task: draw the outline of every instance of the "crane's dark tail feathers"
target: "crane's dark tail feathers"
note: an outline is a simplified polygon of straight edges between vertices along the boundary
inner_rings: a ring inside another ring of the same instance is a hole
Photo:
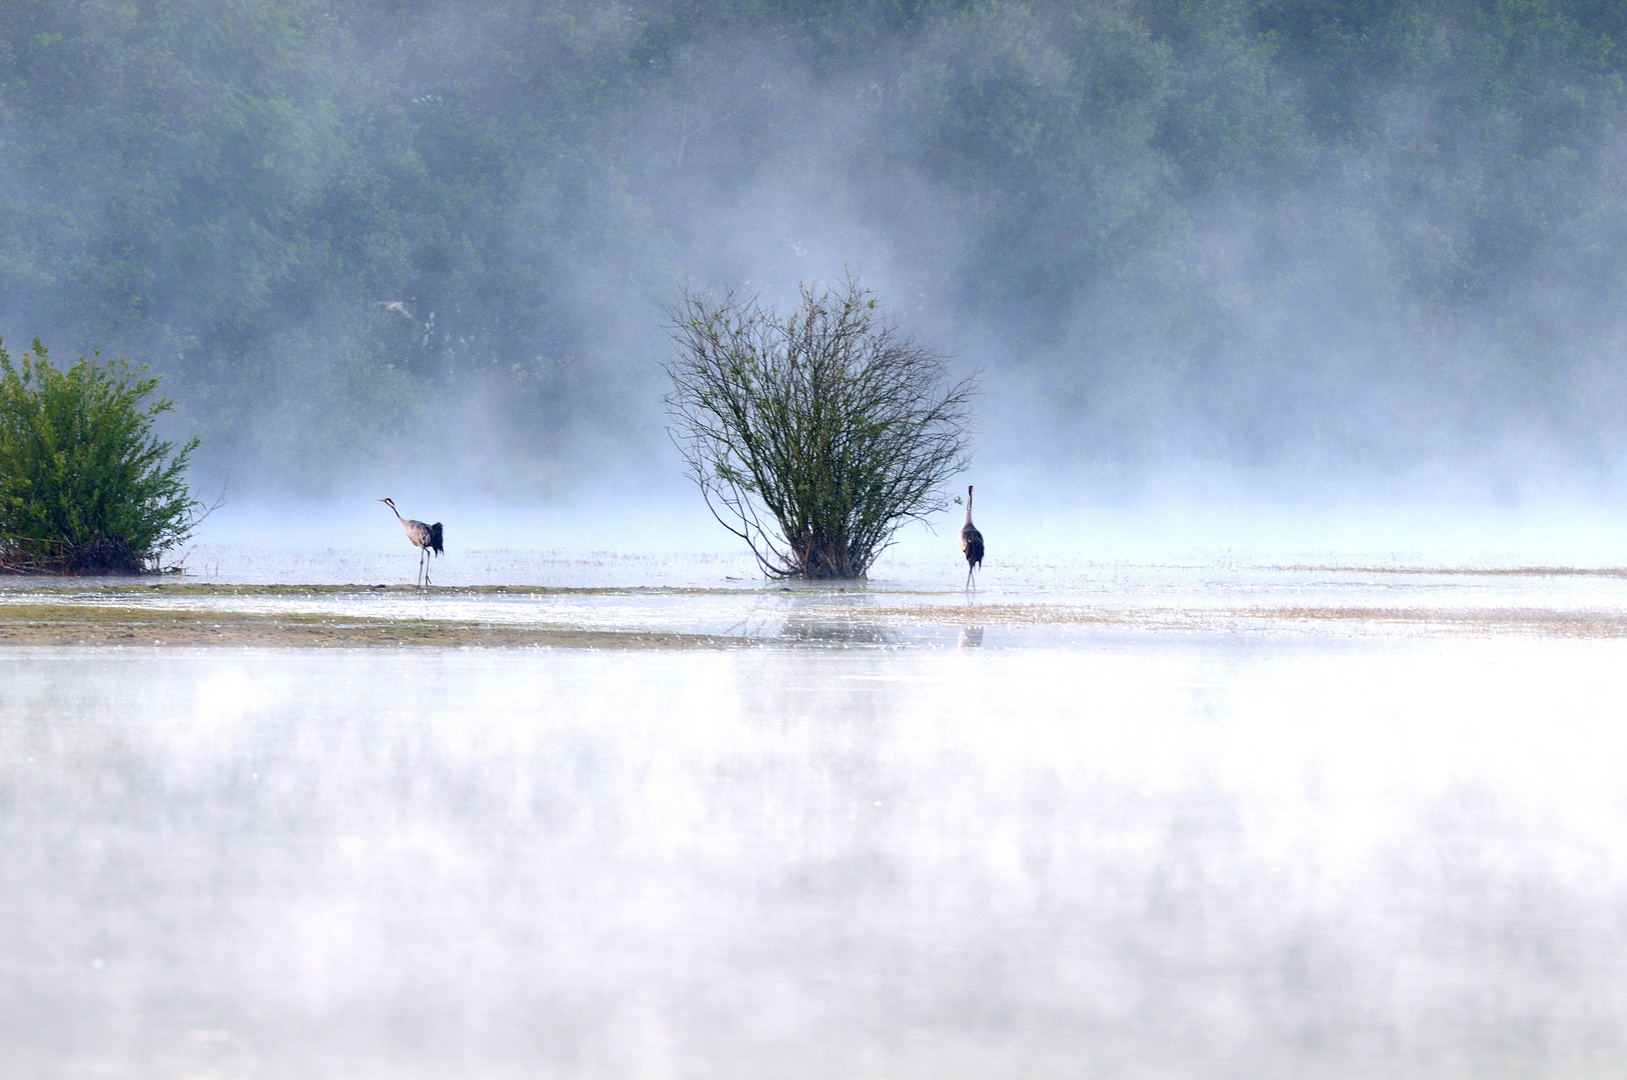
[[[430,526],[430,537],[429,548],[438,555],[443,554],[443,534],[442,523],[437,522]]]

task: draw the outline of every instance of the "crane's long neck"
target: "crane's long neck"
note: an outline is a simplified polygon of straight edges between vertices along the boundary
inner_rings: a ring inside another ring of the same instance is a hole
[[[394,505],[393,503],[387,503],[387,504],[398,519],[398,521],[404,521],[399,513],[398,509]]]
[[[972,521],[972,491],[969,487],[966,505],[966,509],[963,526],[971,525]]]

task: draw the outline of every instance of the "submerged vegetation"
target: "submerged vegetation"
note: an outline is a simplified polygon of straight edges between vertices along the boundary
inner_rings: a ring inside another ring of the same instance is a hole
[[[186,486],[185,475],[197,438],[179,448],[153,435],[154,420],[173,407],[165,397],[151,398],[160,381],[124,361],[82,357],[64,369],[55,366],[38,340],[16,360],[0,345],[0,570],[17,573],[91,574],[138,573],[155,566],[162,554],[187,539],[200,507]]]
[[[824,293],[804,285],[799,309],[784,318],[753,301],[686,294],[672,314],[673,357],[667,367],[674,389],[667,399],[677,444],[715,517],[749,545],[761,568],[770,576],[815,579],[862,579],[900,525],[944,507],[943,482],[968,465],[968,403],[976,385],[972,378],[949,384],[943,359],[879,317],[876,298],[852,280]]]

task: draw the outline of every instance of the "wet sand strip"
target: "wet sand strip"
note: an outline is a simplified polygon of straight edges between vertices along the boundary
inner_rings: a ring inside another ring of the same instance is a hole
[[[1344,634],[1395,634],[1450,636],[1511,634],[1544,637],[1599,638],[1627,637],[1627,611],[1530,607],[1467,608],[1342,606],[1182,607],[1117,608],[1012,604],[920,605],[863,608],[846,616],[855,622],[878,621],[895,626],[1093,626],[1173,632],[1290,632]]]
[[[0,605],[0,645],[206,645],[290,647],[542,647],[652,649],[719,648],[758,643],[726,636],[641,630],[622,631],[540,625],[510,625],[438,620],[340,617],[294,614],[247,614],[50,603]]]
[[[42,598],[39,602],[10,602],[0,605],[0,645],[204,645],[292,647],[542,647],[640,649],[704,649],[819,644],[819,635],[807,635],[806,618],[781,636],[689,633],[656,629],[615,629],[542,623],[524,624],[300,613],[243,613],[84,603]],[[1582,638],[1627,638],[1627,611],[1520,607],[1482,608],[1311,606],[1205,608],[1177,607],[1120,608],[1023,604],[925,605],[867,607],[822,612],[816,622],[829,627],[876,629],[878,644],[890,644],[886,631],[940,627],[1099,628],[1133,632],[1314,634],[1344,636],[1515,636]]]
[[[1271,571],[1369,575],[1436,576],[1448,577],[1455,576],[1506,578],[1534,577],[1538,578],[1571,577],[1627,579],[1627,568],[1610,567],[1594,568],[1556,567],[1552,566],[1502,567],[1425,567],[1336,565],[1273,565],[1257,568]]]
[[[557,596],[741,595],[764,590],[710,586],[600,586],[484,585],[434,586],[342,584],[223,584],[180,579],[152,582],[136,579],[52,579],[50,584],[36,584],[37,579],[0,576],[0,596],[10,595],[70,599],[128,599],[183,596],[288,598],[413,596],[418,597],[480,596],[548,597]],[[839,587],[823,586],[830,591],[841,591]],[[853,587],[848,591],[862,591],[862,587]]]
[[[1363,628],[1374,632],[1401,630],[1452,636],[1518,634],[1545,637],[1588,638],[1627,638],[1627,613],[1619,610],[1566,609],[1519,607],[1473,609],[1328,607],[1285,607],[1234,612],[1239,621],[1254,620],[1276,628],[1291,623]]]

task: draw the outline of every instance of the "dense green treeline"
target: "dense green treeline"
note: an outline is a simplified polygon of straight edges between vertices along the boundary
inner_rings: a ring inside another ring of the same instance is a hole
[[[1266,460],[1317,438],[1324,454],[1403,458],[1435,451],[1379,426],[1476,433],[1516,412],[1573,433],[1600,427],[1599,387],[1612,384],[1623,282],[1621,144],[1627,16],[1618,4],[1572,0],[1087,0],[1036,2],[447,3],[424,0],[11,0],[0,24],[0,330],[150,361],[219,462],[273,458],[286,482],[318,480],[366,448],[411,446],[428,408],[539,461],[571,462],[566,447],[647,441],[660,348],[656,312],[679,281],[771,288],[856,265],[901,302],[905,317],[991,368],[991,387],[1039,388],[1077,456],[1158,453],[1160,424],[1195,432],[1185,451]],[[1374,402],[1398,395],[1412,403],[1373,421]]]

